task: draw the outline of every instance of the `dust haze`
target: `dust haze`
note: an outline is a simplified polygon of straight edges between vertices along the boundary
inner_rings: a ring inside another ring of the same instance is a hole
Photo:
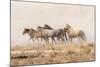
[[[38,25],[43,26],[44,24],[48,24],[49,25],[55,29],[64,28],[66,24],[70,24],[73,28],[77,28],[83,30],[85,33],[88,41],[93,42],[94,42],[94,23],[95,25],[94,18],[94,7],[92,6],[86,6],[70,5],[66,5],[54,4],[42,3],[26,2],[22,2],[12,1],[11,4],[11,39],[12,45],[19,45],[23,43],[27,43],[31,42],[29,41],[29,37],[28,35],[24,35],[23,37],[22,33],[25,27],[26,28],[31,28],[36,29]]]

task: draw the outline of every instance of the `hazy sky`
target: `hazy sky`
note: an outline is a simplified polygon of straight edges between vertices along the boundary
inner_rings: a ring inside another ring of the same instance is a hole
[[[11,4],[11,35],[12,33],[11,38],[11,42],[14,44],[18,44],[25,43],[29,42],[28,38],[29,39],[28,35],[23,36],[22,33],[25,27],[26,28],[32,28],[36,29],[36,28],[38,25],[43,26],[45,24],[47,24],[56,29],[63,28],[66,24],[70,24],[73,28],[77,28],[82,30],[84,31],[86,35],[88,40],[90,41],[94,41],[94,22],[95,24],[94,19],[94,7],[92,6],[87,6],[71,5],[56,4],[40,3],[28,2],[24,2],[12,1]]]

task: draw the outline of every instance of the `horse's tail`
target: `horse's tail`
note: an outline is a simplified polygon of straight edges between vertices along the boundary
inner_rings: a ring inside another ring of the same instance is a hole
[[[83,40],[86,41],[86,36],[84,32],[82,31],[80,31],[80,35]]]

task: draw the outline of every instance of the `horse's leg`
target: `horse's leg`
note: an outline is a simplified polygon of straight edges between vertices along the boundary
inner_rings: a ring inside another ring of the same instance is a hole
[[[37,38],[38,43],[39,45],[39,38]]]
[[[31,36],[29,40],[33,42],[34,42],[32,37]]]
[[[61,44],[63,41],[63,39],[61,35],[60,34]]]
[[[66,41],[68,41],[68,39],[66,33],[64,34]]]
[[[51,37],[52,45],[53,43],[53,37]]]
[[[48,37],[46,36],[45,35],[44,39],[47,44],[48,42]]]
[[[60,36],[57,36],[57,40],[59,44],[60,42]]]
[[[34,41],[34,39],[32,38],[33,43]]]
[[[31,38],[30,36],[29,40],[33,39]]]
[[[49,39],[50,38],[46,37],[47,43],[49,43]]]
[[[43,40],[43,39],[41,36],[41,44]]]
[[[64,37],[65,36],[61,35],[62,42],[65,42]]]
[[[45,44],[47,42],[47,38],[45,37],[43,37],[44,41]]]
[[[30,37],[29,41],[32,42]]]
[[[52,40],[56,43],[55,39],[56,38],[52,37]]]
[[[53,38],[51,36],[52,43],[53,45]]]
[[[70,38],[71,40],[72,43],[72,37]]]

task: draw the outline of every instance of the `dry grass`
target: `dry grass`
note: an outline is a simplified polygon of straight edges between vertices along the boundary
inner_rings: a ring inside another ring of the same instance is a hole
[[[88,43],[84,43],[86,42],[79,44],[75,43],[61,44],[55,44],[51,45],[53,44],[42,45],[36,46],[38,45],[32,45],[28,46],[30,45],[22,46],[18,46],[11,48],[11,65],[25,65],[40,64],[45,64],[60,63],[74,62],[87,61],[94,61],[95,59],[95,55],[94,44]]]

